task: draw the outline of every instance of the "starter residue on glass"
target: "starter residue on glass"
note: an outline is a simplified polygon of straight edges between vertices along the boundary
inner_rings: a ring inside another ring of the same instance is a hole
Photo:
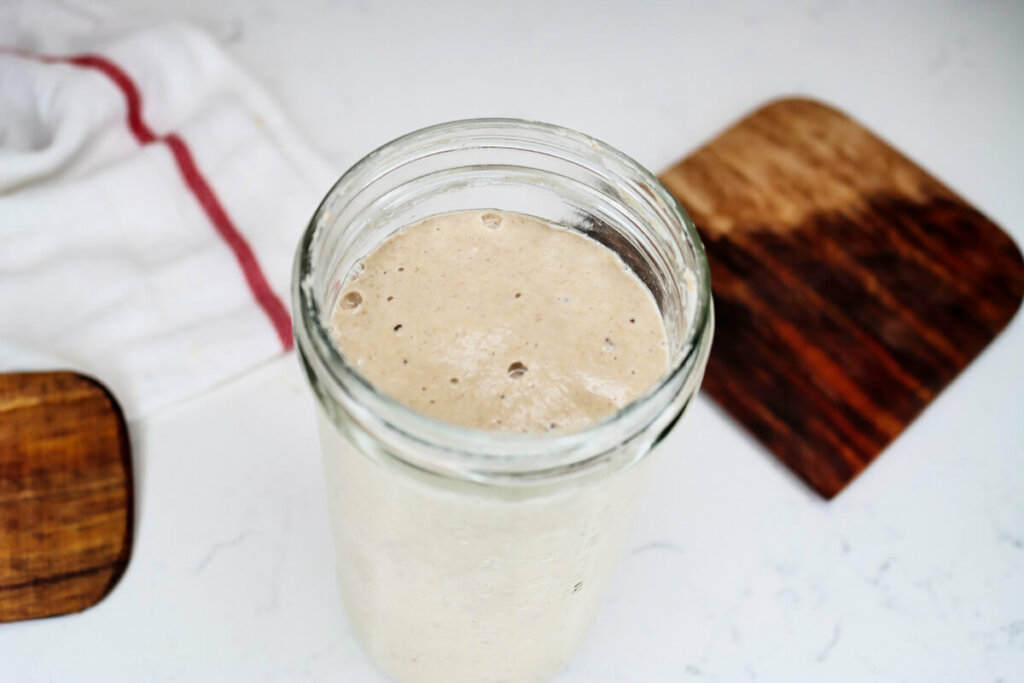
[[[667,369],[666,332],[651,293],[611,250],[579,234],[513,212],[465,211],[435,216],[404,228],[379,245],[343,286],[332,319],[332,332],[344,355],[376,387],[401,402],[437,420],[478,429],[525,432],[581,429],[643,395]]]

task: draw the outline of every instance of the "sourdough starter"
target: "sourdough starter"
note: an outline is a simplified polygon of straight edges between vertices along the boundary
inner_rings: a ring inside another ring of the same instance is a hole
[[[610,249],[580,235],[519,214],[495,211],[468,211],[436,216],[401,230],[378,246],[345,282],[332,317],[332,332],[346,359],[385,394],[435,419],[474,429],[536,433],[579,430],[601,419],[645,393],[667,369],[666,333],[651,293]],[[342,593],[356,631],[378,664],[398,680],[448,683],[544,680],[564,665],[586,634],[623,543],[647,475],[650,459],[602,477],[546,490],[490,491],[481,485],[447,484],[367,458],[324,416],[320,419]]]

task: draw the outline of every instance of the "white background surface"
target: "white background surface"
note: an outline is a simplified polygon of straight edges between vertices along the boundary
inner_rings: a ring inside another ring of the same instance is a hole
[[[825,99],[855,116],[941,178],[1024,243],[1024,4],[1008,2],[607,3],[603,2],[417,3],[146,0],[133,4],[155,16],[190,20],[208,30],[262,81],[300,129],[340,171],[378,144],[423,125],[469,116],[502,115],[547,120],[594,134],[658,171],[767,98],[796,92]],[[1024,325],[1019,318],[852,487],[828,505],[815,497],[703,397],[662,448],[654,482],[594,631],[559,683],[703,681],[1013,681],[1024,677]],[[325,680],[372,683],[383,680],[352,639],[336,591],[312,403],[292,354],[206,395],[131,426],[137,467],[138,521],[134,557],[120,585],[105,602],[80,615],[0,626],[0,680]]]

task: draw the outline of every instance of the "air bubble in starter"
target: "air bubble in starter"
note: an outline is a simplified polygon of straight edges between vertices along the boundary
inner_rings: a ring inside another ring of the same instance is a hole
[[[359,307],[363,300],[361,294],[357,291],[350,291],[342,298],[342,305],[348,309],[353,310]]]
[[[493,213],[486,213],[480,216],[481,221],[485,227],[492,229],[497,229],[501,227],[504,218],[499,214]]]
[[[519,379],[526,373],[528,369],[522,362],[516,361],[509,365],[507,372],[509,377],[513,379]]]

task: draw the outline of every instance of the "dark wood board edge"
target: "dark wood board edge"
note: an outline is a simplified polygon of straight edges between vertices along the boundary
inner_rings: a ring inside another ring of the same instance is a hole
[[[1024,272],[1024,258],[1018,245],[1011,234],[999,229],[998,225],[929,172],[912,161],[888,140],[839,109],[814,98],[798,95],[790,95],[773,99],[747,112],[714,135],[709,141],[690,152],[687,156],[661,173],[658,178],[685,209],[687,204],[686,198],[673,192],[673,172],[691,158],[709,147],[751,118],[771,112],[774,108],[797,106],[825,110],[829,115],[838,117],[863,130],[886,145],[902,163],[918,168],[937,195],[961,203],[996,228],[1007,240],[1008,257],[1018,272]],[[783,463],[806,484],[828,501],[836,496],[890,445],[926,409],[930,402],[924,405],[871,457],[844,480],[834,479],[814,479],[807,475],[808,468],[801,463],[809,454],[781,452],[770,447],[748,420],[741,420],[706,387],[721,408],[743,427],[745,431]],[[1011,313],[994,330],[991,338],[970,357],[967,363],[947,379],[946,388],[976,359],[1015,318],[1024,298],[1024,284],[1019,278],[1013,295],[1015,303]],[[698,222],[703,240],[707,240],[706,234]]]
[[[118,459],[125,476],[125,529],[116,558],[112,561],[98,566],[56,575],[41,576],[31,581],[12,586],[0,586],[0,591],[6,592],[10,602],[16,602],[19,594],[26,596],[26,601],[31,603],[31,594],[41,585],[63,583],[70,589],[97,575],[105,575],[103,587],[98,591],[92,591],[87,600],[70,598],[48,609],[39,609],[39,602],[21,611],[6,611],[0,615],[0,624],[28,620],[48,618],[81,612],[101,603],[114,589],[126,571],[133,551],[135,527],[135,484],[129,435],[123,410],[113,393],[96,378],[72,371],[54,371],[50,372],[16,372],[9,375],[50,375],[68,382],[84,383],[96,390],[102,395],[116,420],[118,436]],[[69,602],[74,607],[68,608]]]

